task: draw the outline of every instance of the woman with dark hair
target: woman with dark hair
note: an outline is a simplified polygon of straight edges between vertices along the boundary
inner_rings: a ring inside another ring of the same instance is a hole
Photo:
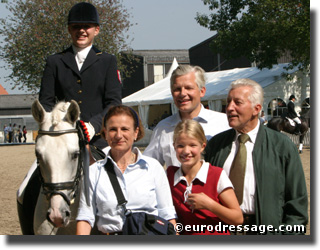
[[[84,192],[82,192],[77,219],[77,234],[90,234],[97,218],[97,229],[104,234],[121,234],[123,225],[125,221],[125,215],[122,207],[118,205],[117,199],[114,190],[107,173],[104,167],[107,161],[111,160],[114,169],[122,190],[127,201],[126,208],[133,212],[143,212],[154,215],[157,215],[175,224],[176,213],[172,201],[169,184],[164,170],[158,161],[152,158],[142,155],[137,147],[133,147],[133,143],[141,139],[144,135],[144,130],[138,115],[134,110],[126,106],[121,105],[110,108],[104,119],[101,134],[103,138],[107,141],[109,146],[104,151],[106,154],[106,158],[95,163],[89,167],[89,188],[90,206],[87,206]]]

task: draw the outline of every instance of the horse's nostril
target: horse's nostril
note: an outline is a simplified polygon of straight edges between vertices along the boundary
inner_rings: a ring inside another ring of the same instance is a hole
[[[65,213],[66,217],[70,217],[71,216],[71,212],[67,210]]]

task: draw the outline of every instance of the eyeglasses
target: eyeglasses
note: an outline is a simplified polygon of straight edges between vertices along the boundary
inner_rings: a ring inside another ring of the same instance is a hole
[[[76,30],[80,30],[82,29],[87,30],[91,28],[95,27],[95,25],[85,24],[76,24],[69,26],[72,28],[70,29]]]

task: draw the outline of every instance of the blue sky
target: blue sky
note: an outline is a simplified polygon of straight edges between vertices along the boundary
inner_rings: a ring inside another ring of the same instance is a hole
[[[134,40],[132,44],[131,43],[133,49],[187,49],[205,40],[215,34],[207,29],[200,26],[195,19],[197,12],[202,13],[210,13],[208,7],[200,0],[135,0],[124,0],[123,3],[133,15],[131,21],[138,24],[131,29]]]
[[[148,49],[188,49],[214,35],[214,33],[200,26],[195,19],[197,12],[206,14],[210,13],[208,7],[204,5],[201,0],[123,0],[123,4],[128,10],[131,15],[131,23],[135,24],[131,29],[128,34],[133,41],[130,43],[130,47],[135,50]],[[8,74],[8,72],[0,68],[0,82],[10,94],[23,93],[23,91],[11,90],[11,86],[3,81],[3,76]],[[6,9],[4,4],[0,3],[0,17],[5,17],[10,14]],[[4,66],[3,61],[0,60],[0,66]]]

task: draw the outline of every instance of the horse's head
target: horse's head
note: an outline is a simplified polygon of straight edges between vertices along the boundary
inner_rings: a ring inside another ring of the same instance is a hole
[[[36,145],[35,150],[41,174],[43,192],[46,196],[48,201],[47,219],[56,227],[66,226],[69,222],[71,214],[70,209],[70,203],[73,198],[74,193],[79,181],[79,171],[81,171],[78,166],[80,151],[78,134],[76,128],[76,121],[79,119],[80,111],[79,107],[75,101],[68,103],[61,102],[57,104],[51,112],[47,113],[37,99],[32,106],[32,112],[34,119],[38,122],[39,126],[38,136],[36,140]]]

